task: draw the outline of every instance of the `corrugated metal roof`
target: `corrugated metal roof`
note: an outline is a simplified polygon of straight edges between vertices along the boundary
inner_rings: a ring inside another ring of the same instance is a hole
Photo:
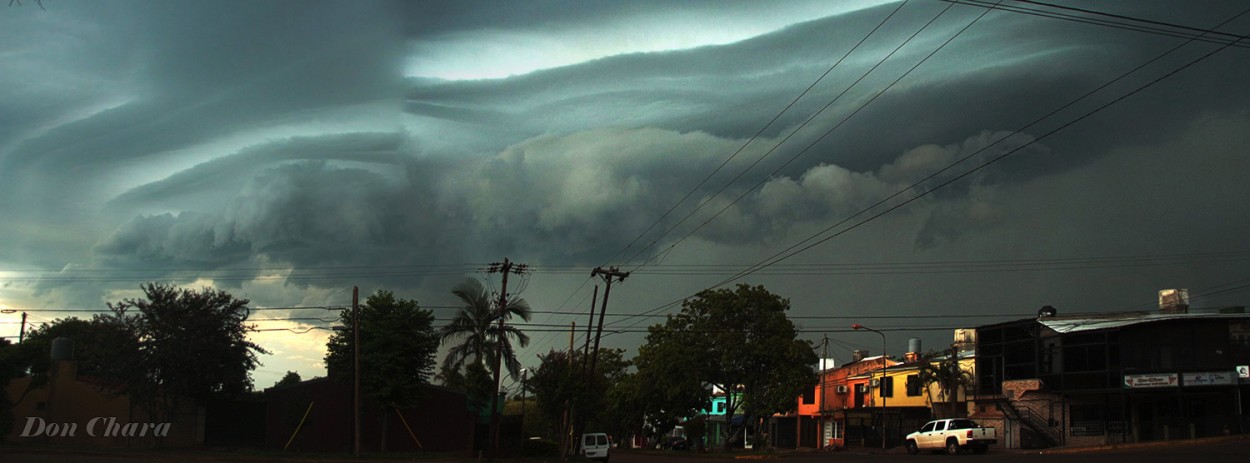
[[[1250,314],[1226,313],[1128,313],[1093,317],[1050,317],[1038,319],[1039,323],[1059,333],[1069,333],[1107,329],[1145,323],[1172,320],[1205,319],[1227,319],[1231,318],[1250,319]]]

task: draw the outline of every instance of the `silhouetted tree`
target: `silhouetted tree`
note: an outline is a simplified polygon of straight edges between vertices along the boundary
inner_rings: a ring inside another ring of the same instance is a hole
[[[380,290],[369,296],[359,309],[360,369],[362,394],[378,407],[382,429],[381,450],[386,451],[386,435],[392,408],[403,408],[417,405],[422,399],[423,385],[428,384],[435,366],[439,339],[432,326],[434,319],[431,311],[421,309],[416,301],[395,297],[391,291]],[[336,327],[327,344],[326,364],[331,376],[341,380],[351,380],[353,373],[353,318],[351,309],[344,309],[339,316],[342,326]]]
[[[200,403],[214,396],[233,396],[252,389],[250,373],[259,364],[257,354],[269,353],[246,337],[255,327],[244,323],[250,312],[248,300],[236,298],[227,292],[210,288],[193,291],[159,283],[141,285],[145,297],[108,304],[112,314],[94,317],[92,328],[128,334],[130,340],[109,357],[110,366],[99,366],[96,373],[113,392],[124,392],[134,401],[145,405],[150,413],[163,413],[165,419],[174,419],[173,412],[184,398]]]
[[[301,376],[295,371],[287,371],[285,375],[277,382],[275,383],[273,387],[277,387],[297,384],[301,382]]]

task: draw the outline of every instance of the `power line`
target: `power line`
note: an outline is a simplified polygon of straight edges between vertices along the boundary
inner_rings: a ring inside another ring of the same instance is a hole
[[[1057,9],[1080,12],[1092,15],[1126,20],[1130,22],[1094,18],[1043,9],[1009,5],[994,4],[981,0],[938,0],[944,2],[1054,19],[1170,37],[1190,39],[1206,43],[1225,44],[1231,43],[1238,48],[1250,48],[1250,44],[1235,43],[1237,35],[1209,29],[1203,29],[1189,26],[1086,9],[1025,0],[1014,0],[1019,3],[1028,3]],[[1217,35],[1227,38],[1208,37],[1200,34]]]
[[[978,171],[1091,116],[1174,75],[1179,72],[1229,47],[1231,43],[1211,51],[1108,102],[1020,146],[1006,152],[897,204],[824,238],[819,237],[906,192],[911,191],[928,181],[1010,137],[1020,133],[1057,113],[1098,92],[1191,43],[1193,38],[1169,50],[1029,123],[1005,137],[954,162],[909,186],[787,248],[741,272],[710,287],[719,287],[778,263],[857,228]],[[687,297],[677,300],[644,312],[640,315],[660,312],[682,303]],[[1236,19],[1250,11],[1245,10],[1215,26],[1219,27]],[[811,244],[803,245],[814,240]],[[637,322],[629,326],[636,326]]]
[[[871,30],[828,68],[814,81],[719,165],[692,188],[681,199],[676,202],[663,214],[624,247],[608,259],[603,265],[607,265],[635,244],[665,219],[735,158],[787,112],[791,109],[818,84],[822,81],[835,69],[901,10],[911,0],[906,0],[887,15]],[[690,213],[681,219],[678,223],[655,238],[651,244],[639,251],[644,251],[649,248],[700,209],[741,176],[740,174],[716,193],[702,202]],[[625,261],[632,261],[639,253],[635,254]],[[761,159],[769,155],[766,153]],[[753,165],[745,170],[750,170]]]
[[[833,234],[791,252],[787,252],[802,244],[812,240],[846,222],[842,221],[815,234],[799,243],[761,262],[758,268],[763,268],[782,261],[854,229],[913,202],[1024,149],[1104,110],[1109,107],[1150,87],[1231,46],[1226,44],[1187,63],[1077,117],[1013,149],[1007,151],[975,167],[923,191],[899,203]],[[906,191],[910,191],[935,176],[971,158],[1002,141],[1019,133],[1037,123],[1120,80],[1188,44],[1192,39],[1173,48],[1103,85],[1089,92],[991,144],[960,159],[905,189],[899,191],[882,201],[851,216],[848,220],[861,214]],[[715,285],[720,286],[754,273],[753,269]],[[1228,23],[1250,11],[1245,10],[1220,24]]]
[[[987,14],[989,10],[985,10],[979,15],[919,61],[888,85],[882,89],[840,121],[773,171],[770,175],[775,175],[790,164],[815,146],[825,138],[867,107],[909,75],[924,63],[975,24]],[[768,181],[770,177],[766,177],[744,192],[697,227],[669,246],[670,250],[694,234],[744,198],[751,192],[759,188]],[[887,60],[949,10],[954,5],[949,5],[898,46],[852,84],[852,87]],[[652,312],[659,312],[682,302],[683,299],[652,309]],[[841,94],[819,111],[822,112],[841,96]],[[775,149],[790,138],[788,137],[773,147]],[[712,287],[722,286],[723,282]]]
[[[733,178],[667,230],[654,240],[652,244],[640,250],[627,260],[632,261],[656,244],[662,238],[675,230],[687,220],[744,176],[761,162],[772,155],[784,144],[814,121],[822,114],[859,84],[950,9],[954,5],[949,5],[877,62],[802,123],[796,127],[752,163],[742,170]],[[637,270],[647,265],[658,256],[666,253],[701,229],[728,209],[742,200],[746,195],[765,184],[771,176],[775,175],[807,151],[805,148],[797,153],[767,176],[732,201],[667,248],[664,252],[658,253],[643,263],[635,266],[633,270]],[[839,63],[854,51],[853,49],[840,59]],[[848,121],[858,110],[842,120]],[[860,107],[861,109],[871,103],[871,100]],[[860,41],[861,45],[872,33]],[[894,12],[898,11],[907,2],[903,3]],[[878,28],[886,22],[882,21]],[[876,28],[871,32],[876,32]]]

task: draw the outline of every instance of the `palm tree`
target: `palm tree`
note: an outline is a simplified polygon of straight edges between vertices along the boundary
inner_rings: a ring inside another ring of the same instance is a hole
[[[962,369],[959,360],[958,353],[953,349],[945,356],[940,358],[935,355],[930,355],[919,363],[919,381],[924,385],[926,393],[935,413],[938,412],[938,408],[932,399],[931,386],[935,384],[939,386],[938,399],[947,401],[949,408],[947,412],[947,417],[957,417],[958,395],[960,389],[966,389],[973,384],[972,374],[968,371]]]
[[[515,316],[529,322],[532,310],[524,299],[510,300],[502,310],[498,310],[498,304],[478,279],[467,279],[453,288],[452,292],[464,303],[450,323],[440,330],[440,337],[444,344],[463,337],[461,342],[450,349],[444,361],[444,370],[458,371],[468,363],[475,363],[483,366],[493,364],[502,343],[503,363],[512,376],[517,376],[521,367],[511,340],[515,339],[521,348],[527,346],[530,339],[525,333],[516,327],[504,324],[501,331],[499,321],[501,316],[505,322]]]

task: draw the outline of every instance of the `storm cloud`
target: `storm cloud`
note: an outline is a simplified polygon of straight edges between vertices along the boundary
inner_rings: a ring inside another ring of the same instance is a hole
[[[343,305],[350,286],[390,289],[434,307],[452,304],[450,286],[504,256],[536,266],[521,295],[543,312],[581,311],[590,267],[615,264],[636,272],[613,296],[611,312],[638,315],[700,290],[737,270],[820,239],[821,243],[747,279],[792,299],[797,315],[882,316],[956,315],[963,319],[890,326],[938,347],[948,341],[950,325],[1025,316],[1044,304],[1075,312],[1115,310],[1150,302],[1155,290],[1176,286],[1197,290],[1244,279],[1247,196],[1250,51],[1237,45],[1188,65],[1221,45],[1161,35],[939,2],[790,2],[774,8],[751,2],[524,3],[59,1],[40,8],[14,7],[0,13],[0,252],[0,306],[30,309],[99,308],[151,280],[222,286],[264,307]],[[1239,2],[1212,2],[1199,9],[1177,4],[1126,2],[1099,6],[1118,14],[1205,28],[1241,35],[1250,28]],[[320,336],[264,337],[282,348],[263,375],[299,368],[316,375]],[[573,320],[567,313],[543,313],[523,362],[560,343],[547,330]],[[1173,256],[1167,265],[1126,265],[1114,256]],[[807,337],[840,332],[839,321],[806,322]],[[604,339],[613,347],[633,348],[641,336],[627,331]],[[1029,266],[1046,259],[1092,259],[1100,265]],[[1231,293],[1202,300],[1210,304],[1244,304],[1244,294]],[[1007,262],[991,273],[966,266],[970,261]],[[918,271],[915,263],[944,263],[949,268]],[[849,346],[871,341],[836,333]],[[682,265],[701,270],[684,274],[664,273]],[[869,271],[826,267],[872,265]],[[35,311],[45,321],[62,315]]]

